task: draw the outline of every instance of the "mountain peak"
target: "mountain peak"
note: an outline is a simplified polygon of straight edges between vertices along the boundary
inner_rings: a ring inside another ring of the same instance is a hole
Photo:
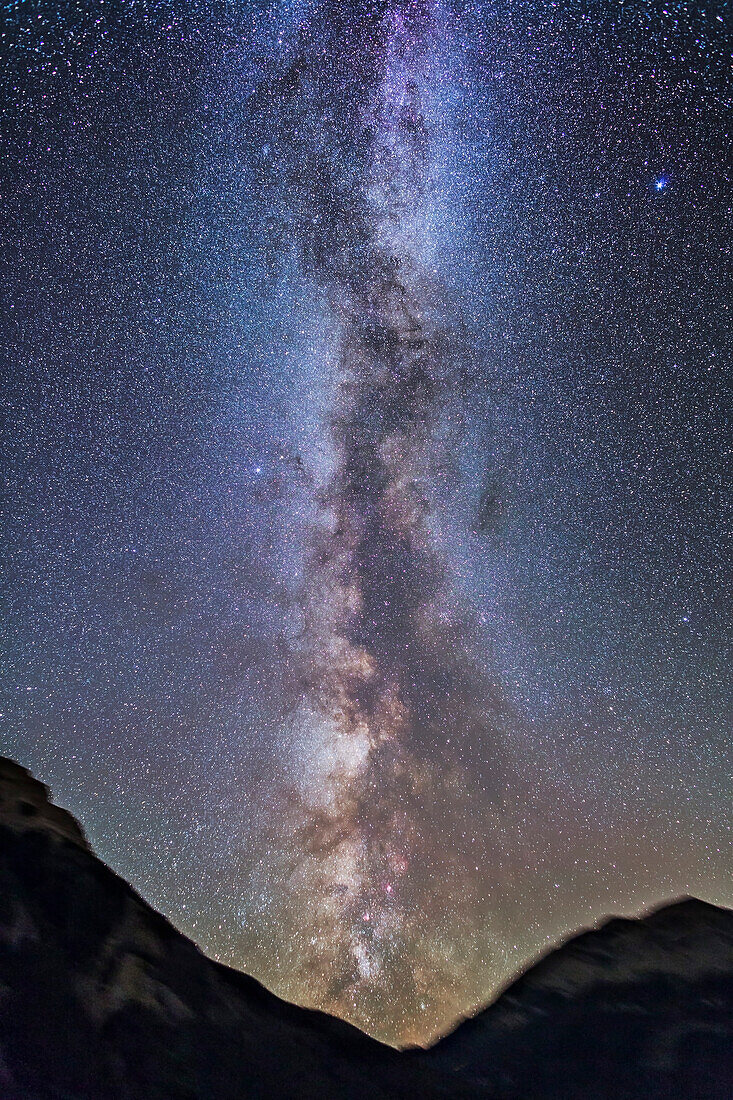
[[[25,768],[10,758],[0,757],[0,822],[17,831],[40,830],[56,838],[70,841],[87,851],[91,851],[81,826],[69,812],[57,806],[52,802],[49,789]]]

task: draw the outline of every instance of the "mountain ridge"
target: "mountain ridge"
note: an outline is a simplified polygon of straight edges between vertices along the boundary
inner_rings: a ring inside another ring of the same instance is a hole
[[[528,968],[491,1005],[462,1022],[429,1050],[394,1051],[333,1016],[284,1002],[250,976],[209,959],[94,854],[74,818],[50,804],[47,789],[18,764],[0,759],[0,1096],[7,1100],[238,1100],[242,1097],[354,1098],[415,1097],[475,1100],[675,1100],[683,1096],[705,1100],[732,1100],[733,1083],[733,913],[694,898],[681,898],[638,919],[614,918],[571,939]]]

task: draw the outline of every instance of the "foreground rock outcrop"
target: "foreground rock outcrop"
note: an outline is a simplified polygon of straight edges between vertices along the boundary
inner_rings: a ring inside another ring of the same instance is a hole
[[[225,1100],[295,1098],[482,1098],[486,1100],[612,1100],[732,1100],[733,1089],[733,913],[692,899],[677,903],[639,920],[614,920],[567,943],[534,966],[489,1008],[428,1051],[396,1053],[338,1020],[282,1002],[249,977],[207,959],[90,851],[83,833],[72,817],[49,803],[46,789],[13,761],[0,761],[0,1096],[5,1100]]]
[[[0,757],[0,822],[18,831],[40,831],[50,836],[68,840],[87,851],[91,850],[81,827],[69,812],[53,804],[47,787],[33,777],[29,771],[10,759]]]

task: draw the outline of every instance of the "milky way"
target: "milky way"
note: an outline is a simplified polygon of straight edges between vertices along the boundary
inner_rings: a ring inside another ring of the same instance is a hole
[[[446,958],[437,928],[458,887],[466,908],[449,933],[456,943],[475,934],[476,906],[486,884],[476,865],[497,838],[483,835],[491,806],[501,815],[507,755],[500,702],[481,664],[468,609],[462,609],[451,580],[450,554],[441,543],[438,509],[450,465],[451,418],[457,418],[470,360],[461,338],[460,318],[451,317],[434,270],[427,210],[434,186],[436,133],[440,125],[437,46],[446,32],[431,4],[368,5],[349,16],[350,33],[368,46],[366,62],[352,55],[354,70],[339,74],[341,90],[359,95],[348,118],[350,147],[360,149],[359,171],[341,208],[333,212],[331,197],[343,189],[341,177],[329,179],[325,200],[304,207],[314,214],[299,231],[304,263],[323,288],[333,341],[333,368],[319,440],[330,458],[312,484],[315,514],[304,535],[303,583],[298,599],[303,620],[293,649],[294,708],[289,720],[302,774],[292,818],[296,868],[283,895],[298,911],[310,996],[384,1033],[433,1004],[444,1018],[455,1010],[449,990],[467,979]],[[307,53],[294,65],[294,130],[308,109],[313,60]],[[291,132],[281,137],[292,173],[313,171],[293,156]],[[327,27],[334,13],[318,12]]]
[[[2,173],[9,228],[1,243],[7,431],[3,444],[8,608],[1,747],[34,771],[81,820],[97,852],[210,954],[251,973],[282,995],[342,1015],[389,1043],[426,1043],[483,1003],[557,939],[611,912],[632,913],[686,891],[730,905],[730,792],[722,411],[731,301],[724,266],[728,201],[721,151],[729,102],[725,9],[625,0],[472,2],[132,0],[123,4],[40,4],[9,9]]]

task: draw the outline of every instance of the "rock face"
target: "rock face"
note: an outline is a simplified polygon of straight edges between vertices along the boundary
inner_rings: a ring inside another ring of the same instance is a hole
[[[0,821],[19,831],[40,830],[57,837],[66,839],[88,851],[89,846],[81,828],[71,814],[53,804],[50,800],[48,788],[32,776],[29,771],[12,760],[0,756]]]
[[[564,945],[529,970],[495,1004],[428,1051],[396,1053],[338,1020],[284,1003],[250,978],[211,961],[93,855],[74,819],[49,803],[46,788],[13,762],[0,760],[0,1097],[4,1100],[274,1100],[462,1098],[469,1100],[731,1100],[733,1096],[733,913],[693,900],[676,903],[637,921],[615,920]]]

